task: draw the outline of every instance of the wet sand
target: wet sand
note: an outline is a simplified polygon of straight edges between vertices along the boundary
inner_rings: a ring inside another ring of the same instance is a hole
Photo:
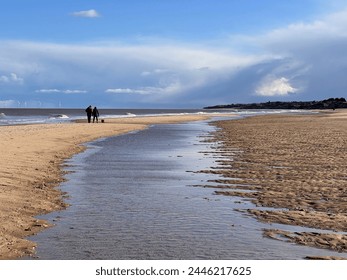
[[[100,138],[125,133],[136,130],[145,129],[148,125],[160,123],[173,123],[200,120],[208,118],[208,116],[185,115],[181,116],[148,117],[107,120],[103,123],[88,124],[83,121],[79,123],[9,126],[0,127],[1,132],[0,145],[1,160],[0,165],[0,259],[15,259],[25,255],[31,255],[34,251],[35,243],[24,239],[50,226],[46,221],[36,219],[35,216],[62,209],[68,206],[63,202],[64,194],[57,187],[63,180],[63,174],[61,167],[64,161],[73,155],[86,149],[80,144]]]
[[[222,144],[215,152],[223,155],[217,169],[204,171],[223,175],[225,179],[219,181],[223,190],[216,190],[216,194],[242,197],[250,200],[258,207],[271,207],[271,210],[249,209],[248,213],[267,223],[294,225],[310,228],[307,232],[291,232],[279,230],[265,230],[264,235],[271,238],[311,246],[330,249],[340,252],[347,252],[347,110],[338,110],[333,112],[327,112],[311,115],[267,115],[229,121],[221,121],[215,123],[220,129],[214,137]],[[318,229],[330,231],[326,233],[320,233]]]

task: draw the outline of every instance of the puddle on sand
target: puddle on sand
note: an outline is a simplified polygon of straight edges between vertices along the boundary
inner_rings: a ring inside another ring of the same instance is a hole
[[[70,197],[66,202],[72,205],[65,210],[40,217],[57,224],[30,239],[38,243],[36,257],[43,259],[269,259],[301,259],[307,256],[339,255],[334,252],[286,243],[263,237],[264,224],[241,212],[233,210],[253,207],[250,203],[239,198],[213,195],[215,189],[191,187],[200,184],[207,184],[208,180],[218,179],[218,175],[186,171],[195,171],[204,170],[217,165],[213,156],[200,152],[210,150],[214,143],[201,142],[204,136],[215,129],[206,122],[195,122],[186,124],[164,125],[155,125],[146,130],[96,141],[90,144],[86,152],[77,155],[66,163],[71,166],[67,169],[74,172],[67,175],[67,181],[62,184],[61,189],[69,193]]]

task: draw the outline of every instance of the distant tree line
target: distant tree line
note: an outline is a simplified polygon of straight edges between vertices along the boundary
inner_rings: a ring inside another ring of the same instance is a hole
[[[234,104],[220,105],[204,107],[204,109],[274,109],[303,110],[308,109],[306,110],[321,109],[330,109],[347,108],[347,103],[345,98],[330,98],[320,101],[294,101],[286,102],[280,101],[259,103],[239,104]]]

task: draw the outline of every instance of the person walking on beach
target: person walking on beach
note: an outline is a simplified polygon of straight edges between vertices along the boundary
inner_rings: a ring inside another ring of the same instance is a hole
[[[87,119],[89,124],[91,122],[91,118],[93,111],[91,104],[90,106],[85,109],[87,110],[85,110],[87,114]]]
[[[93,112],[92,110],[93,118],[93,124],[95,121],[95,119],[98,124],[98,122],[99,112],[97,108],[98,107],[94,107]]]

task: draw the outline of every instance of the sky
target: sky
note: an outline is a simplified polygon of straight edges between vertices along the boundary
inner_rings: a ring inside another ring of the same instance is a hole
[[[77,108],[86,107],[91,104],[103,108],[200,108],[207,106],[221,104],[278,101],[297,101],[320,100],[332,97],[347,97],[347,0],[339,0],[186,0],[0,0],[0,107]]]

